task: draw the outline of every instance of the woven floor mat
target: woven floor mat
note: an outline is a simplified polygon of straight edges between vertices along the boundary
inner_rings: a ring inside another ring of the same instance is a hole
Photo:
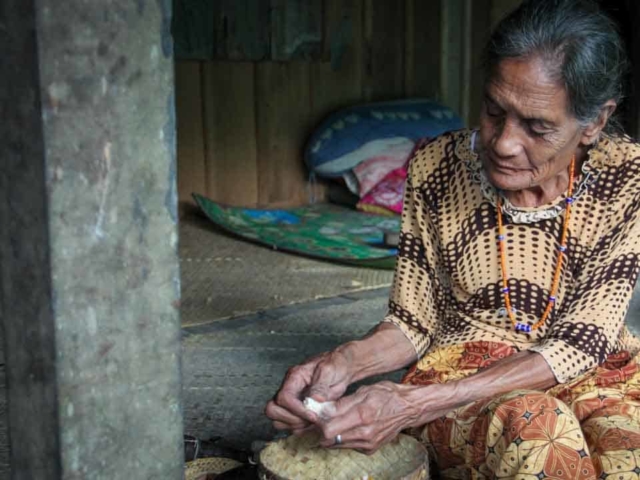
[[[246,317],[218,321],[209,324],[183,328],[183,392],[186,433],[201,438],[220,436],[237,447],[248,448],[253,440],[271,440],[275,433],[263,412],[267,401],[275,394],[288,368],[308,357],[333,348],[342,343],[361,337],[382,319],[386,312],[388,289],[385,288],[317,301],[305,304],[285,307]],[[389,377],[397,381],[400,374]]]
[[[389,286],[394,274],[390,271],[338,265],[271,250],[267,248],[234,238],[220,230],[202,216],[195,214],[190,214],[181,220],[180,233],[181,278],[182,288],[181,312],[183,325],[192,325],[251,313],[290,304],[305,302],[367,289]]]

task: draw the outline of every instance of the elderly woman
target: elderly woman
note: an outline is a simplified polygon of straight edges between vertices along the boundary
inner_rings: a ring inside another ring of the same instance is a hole
[[[640,146],[624,135],[611,133],[610,118],[620,100],[625,57],[615,26],[590,0],[530,0],[500,23],[486,47],[487,76],[480,130],[448,133],[418,149],[411,160],[395,278],[386,319],[364,339],[346,344],[292,368],[266,411],[276,427],[298,433],[311,428],[321,429],[325,446],[374,451],[406,428],[416,432],[430,448],[443,477],[542,478],[636,478],[640,473],[640,375],[631,338],[623,323],[638,273],[640,245]],[[401,384],[384,382],[360,388],[353,395],[344,395],[350,383],[411,365]],[[336,401],[334,415],[323,419],[303,407],[305,395],[320,401]]]

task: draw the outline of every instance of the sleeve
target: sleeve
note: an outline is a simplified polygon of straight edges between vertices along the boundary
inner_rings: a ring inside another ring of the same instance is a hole
[[[616,202],[610,206],[606,215],[592,215],[599,220],[588,220],[586,229],[604,225],[607,233],[598,240],[593,247],[580,253],[580,264],[575,267],[575,281],[567,292],[557,317],[542,342],[530,350],[541,353],[549,365],[559,383],[564,383],[592,368],[603,363],[609,354],[614,353],[623,329],[625,317],[633,292],[640,267],[640,201],[636,193],[632,201],[626,205]],[[575,255],[578,247],[574,246]]]
[[[394,280],[392,284],[388,312],[383,321],[397,325],[413,345],[419,358],[429,349],[437,331],[443,305],[443,284],[441,280],[444,274],[439,238],[427,198],[415,176],[416,164],[422,160],[419,155],[412,159],[406,184],[402,218],[402,222]]]

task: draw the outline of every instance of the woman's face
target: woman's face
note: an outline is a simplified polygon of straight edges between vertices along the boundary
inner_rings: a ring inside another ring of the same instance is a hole
[[[552,179],[569,166],[572,157],[584,140],[583,131],[576,119],[568,111],[568,99],[566,89],[550,77],[542,59],[536,57],[529,59],[504,59],[497,67],[485,90],[484,104],[481,116],[480,134],[482,143],[484,168],[492,185],[504,190],[516,191],[534,187]]]

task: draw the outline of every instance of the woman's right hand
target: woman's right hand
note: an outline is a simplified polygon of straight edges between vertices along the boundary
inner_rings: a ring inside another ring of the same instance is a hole
[[[305,397],[310,397],[319,402],[334,401],[342,397],[352,380],[352,374],[349,369],[350,361],[344,347],[338,347],[336,350],[321,354],[289,369],[279,390],[273,399],[267,404],[265,413],[273,422],[275,428],[281,430],[288,430],[297,433],[302,431],[319,421],[318,416],[305,408],[303,401]]]

